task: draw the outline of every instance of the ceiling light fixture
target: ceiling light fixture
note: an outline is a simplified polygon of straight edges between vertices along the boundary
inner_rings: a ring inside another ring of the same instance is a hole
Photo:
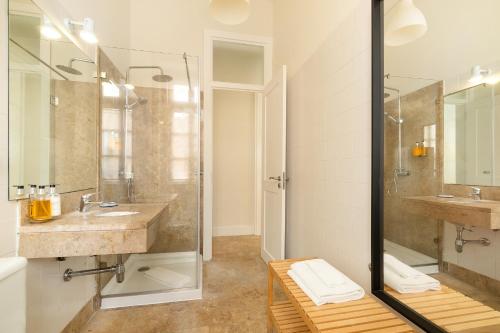
[[[52,40],[56,40],[61,38],[62,37],[61,33],[57,30],[46,16],[43,16],[43,25],[41,25],[40,29],[40,33],[46,38]]]
[[[75,32],[79,29],[79,35],[81,39],[90,44],[96,44],[98,41],[94,31],[94,23],[93,19],[89,18],[84,18],[82,22],[74,21],[70,19],[65,19],[64,22],[65,25],[70,31]]]
[[[421,37],[426,33],[428,28],[426,19],[422,11],[415,6],[412,0],[399,0],[399,2],[386,14],[384,28],[385,45],[392,46],[400,46],[411,42]]]
[[[476,65],[472,67],[471,72],[471,76],[468,81],[469,83],[476,84],[486,83],[489,84],[495,84],[499,81],[498,77],[492,75],[492,70],[490,69],[483,69],[480,65]]]
[[[250,14],[250,0],[209,0],[209,6],[210,12],[213,18],[219,22],[228,25],[237,25],[242,23],[246,21]]]

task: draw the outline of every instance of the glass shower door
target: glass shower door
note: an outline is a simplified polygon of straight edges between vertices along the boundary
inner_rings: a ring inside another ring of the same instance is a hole
[[[139,204],[163,204],[167,206],[159,218],[155,240],[147,253],[127,255],[125,279],[124,283],[118,283],[113,279],[104,279],[102,285],[103,307],[126,306],[151,302],[180,300],[184,297],[201,298],[201,264],[199,246],[200,132],[199,76],[198,57],[104,47],[100,51],[100,71],[106,73],[102,83],[101,103],[102,119],[101,141],[102,145],[100,190],[105,201]],[[103,262],[113,259],[102,257]]]

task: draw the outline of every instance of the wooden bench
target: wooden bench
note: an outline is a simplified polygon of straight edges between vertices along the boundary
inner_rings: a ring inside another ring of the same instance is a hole
[[[278,332],[289,333],[318,332],[343,333],[360,333],[364,332],[375,333],[400,333],[415,332],[408,324],[372,297],[366,296],[362,299],[355,301],[337,304],[327,304],[317,307],[310,299],[287,274],[291,264],[306,259],[288,259],[290,260],[274,261],[268,264],[268,331],[272,332],[274,327]],[[276,279],[287,297],[288,301],[273,302],[273,286]]]
[[[500,332],[500,312],[473,299],[464,295],[449,287],[442,285],[441,291],[431,291],[415,294],[401,294],[386,286],[386,291],[392,296],[443,328],[449,332],[458,332],[481,328],[487,329],[481,332],[491,333],[496,332]]]

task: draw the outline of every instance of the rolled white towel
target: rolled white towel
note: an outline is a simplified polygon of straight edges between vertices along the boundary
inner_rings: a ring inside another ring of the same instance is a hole
[[[301,265],[295,265],[292,269],[288,271],[288,274],[311,299],[316,305],[321,305],[327,303],[339,303],[357,300],[363,298],[365,294],[364,290],[358,285],[341,273],[344,277],[344,283],[329,287],[324,284],[309,267],[306,263]]]
[[[344,274],[331,265],[323,259],[314,259],[310,260],[304,261],[309,267],[320,279],[326,286],[330,287],[334,287],[345,282],[346,278]],[[291,267],[293,268],[294,263]]]
[[[384,283],[400,293],[418,293],[427,291],[432,290],[441,290],[441,286],[439,281],[427,275],[423,274],[419,276],[406,278],[401,277],[401,276],[388,267],[384,267]]]
[[[425,276],[425,274],[402,262],[393,256],[387,253],[384,253],[384,267],[390,269],[401,277],[406,278],[414,277]]]

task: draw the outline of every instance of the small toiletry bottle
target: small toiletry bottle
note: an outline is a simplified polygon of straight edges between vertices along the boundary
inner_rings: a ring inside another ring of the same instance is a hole
[[[61,214],[61,199],[60,195],[56,192],[56,186],[57,185],[53,184],[49,186],[49,195],[51,207],[51,216],[54,217],[59,217]]]
[[[29,184],[30,187],[28,197],[28,198],[27,217],[31,218],[33,215],[33,205],[35,200],[37,188],[37,185],[33,184]]]
[[[17,188],[16,189],[15,199],[18,200],[23,199],[25,198],[24,187],[23,185],[14,185],[13,187]]]
[[[427,146],[426,148],[423,140],[421,143],[421,156],[427,156]]]
[[[418,157],[422,156],[422,149],[421,144],[420,142],[416,142],[414,148],[412,150],[412,154],[414,157]]]
[[[41,185],[38,188],[38,192],[33,202],[32,209],[32,214],[31,219],[36,222],[45,222],[51,220],[51,207],[50,198],[45,192],[45,186]]]

